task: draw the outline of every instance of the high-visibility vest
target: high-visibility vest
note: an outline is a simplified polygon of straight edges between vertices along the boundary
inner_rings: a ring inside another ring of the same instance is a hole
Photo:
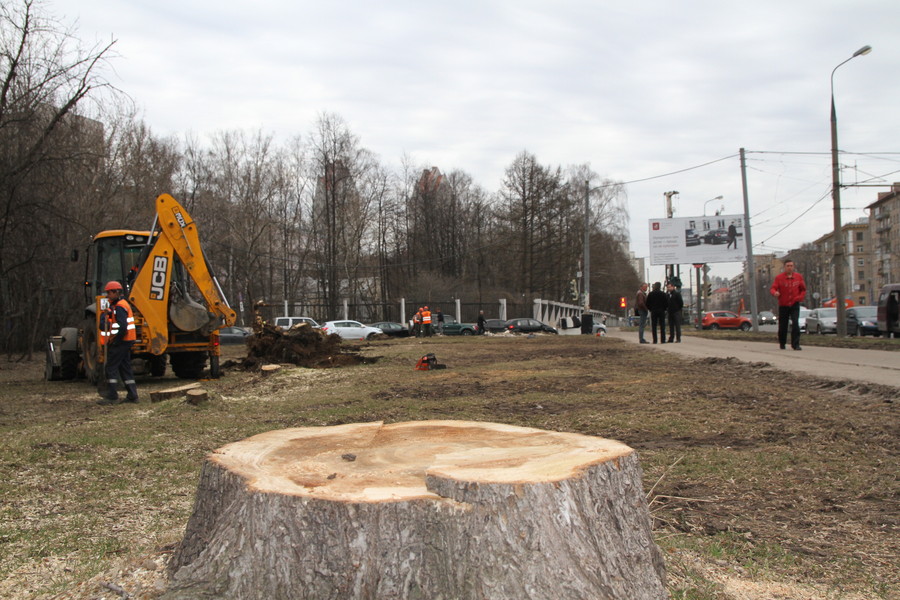
[[[430,324],[432,320],[431,316],[431,312],[426,310],[427,311],[423,311],[422,315],[422,319],[424,324]]]
[[[124,341],[136,341],[136,330],[135,321],[130,304],[124,299],[120,299],[117,303],[109,308],[104,315],[106,323],[104,327],[101,320],[101,324],[99,339],[100,345],[105,345],[117,335],[120,327],[116,315],[116,308],[120,307],[124,308],[127,314],[126,325],[126,331],[124,337]]]

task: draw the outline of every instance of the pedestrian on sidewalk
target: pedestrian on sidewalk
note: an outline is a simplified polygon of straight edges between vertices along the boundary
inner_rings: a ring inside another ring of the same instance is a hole
[[[668,342],[681,342],[681,328],[683,316],[682,312],[684,305],[683,296],[672,282],[667,284],[667,290],[668,307],[667,307],[669,326],[669,333]]]
[[[648,343],[645,338],[644,334],[649,312],[646,303],[648,285],[646,282],[641,284],[640,288],[636,294],[635,304],[635,308],[639,317],[639,343]]]
[[[784,262],[783,272],[776,276],[770,289],[770,293],[778,299],[778,340],[781,349],[786,349],[788,321],[790,321],[791,331],[791,346],[794,350],[801,351],[800,342],[799,313],[801,302],[805,299],[806,289],[805,282],[801,274],[795,271],[795,265],[793,260],[787,258]]]
[[[666,329],[665,324],[668,305],[668,300],[665,292],[662,291],[660,282],[654,282],[652,291],[647,295],[646,304],[647,308],[650,312],[652,335],[654,344],[658,343],[657,329],[658,327],[660,342],[666,344]]]

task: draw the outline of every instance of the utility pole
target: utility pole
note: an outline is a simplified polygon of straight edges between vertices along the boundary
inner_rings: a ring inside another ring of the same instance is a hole
[[[583,303],[584,311],[587,312],[590,308],[590,209],[589,196],[590,192],[589,181],[585,180],[584,211],[584,229],[584,274]]]
[[[672,219],[674,214],[671,197],[675,195],[679,195],[679,191],[669,191],[664,193],[666,200],[666,215],[668,219]],[[674,265],[669,264],[666,268],[666,281],[668,282],[674,275]]]
[[[752,319],[752,326],[754,333],[759,331],[755,264],[753,256],[747,180],[746,169],[745,149],[740,147],[740,157],[742,180],[744,212],[744,227],[746,250],[746,255],[748,274],[748,284],[750,288],[750,304]]]

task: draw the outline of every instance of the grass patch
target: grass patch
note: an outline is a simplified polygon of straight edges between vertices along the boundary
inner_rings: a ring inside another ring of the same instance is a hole
[[[42,382],[43,364],[33,363],[0,370],[0,568],[0,596],[9,598],[98,597],[100,590],[84,583],[95,576],[134,572],[142,560],[166,556],[189,517],[200,466],[206,454],[222,445],[273,429],[373,421],[433,419],[485,420],[620,439],[639,451],[657,537],[667,559],[672,598],[705,600],[729,598],[710,568],[752,581],[798,582],[883,599],[897,592],[900,518],[896,509],[899,475],[896,405],[879,396],[827,387],[776,370],[687,360],[613,339],[587,336],[490,337],[379,341],[358,348],[376,363],[340,369],[286,368],[271,377],[230,369],[222,379],[202,382],[212,399],[198,408],[175,399],[149,404],[149,391],[182,384],[172,377],[139,381],[142,403],[100,408],[88,384]],[[412,366],[426,352],[434,352],[448,370],[417,373]],[[753,333],[690,332],[694,335],[748,339]],[[866,344],[898,341],[865,339]],[[819,336],[804,336],[805,345]]]

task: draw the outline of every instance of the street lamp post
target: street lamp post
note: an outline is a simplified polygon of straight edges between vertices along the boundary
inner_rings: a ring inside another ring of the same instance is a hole
[[[841,221],[840,180],[840,171],[838,157],[837,122],[834,95],[834,74],[839,67],[856,57],[868,54],[873,49],[867,45],[856,51],[853,55],[836,66],[831,73],[831,138],[833,217],[834,228],[833,237],[833,253],[837,326],[837,337],[845,337],[847,333],[846,324],[845,287],[843,238]]]
[[[709,202],[718,201],[723,199],[723,195],[721,195],[704,202],[703,213],[704,218],[706,215],[706,208]]]

